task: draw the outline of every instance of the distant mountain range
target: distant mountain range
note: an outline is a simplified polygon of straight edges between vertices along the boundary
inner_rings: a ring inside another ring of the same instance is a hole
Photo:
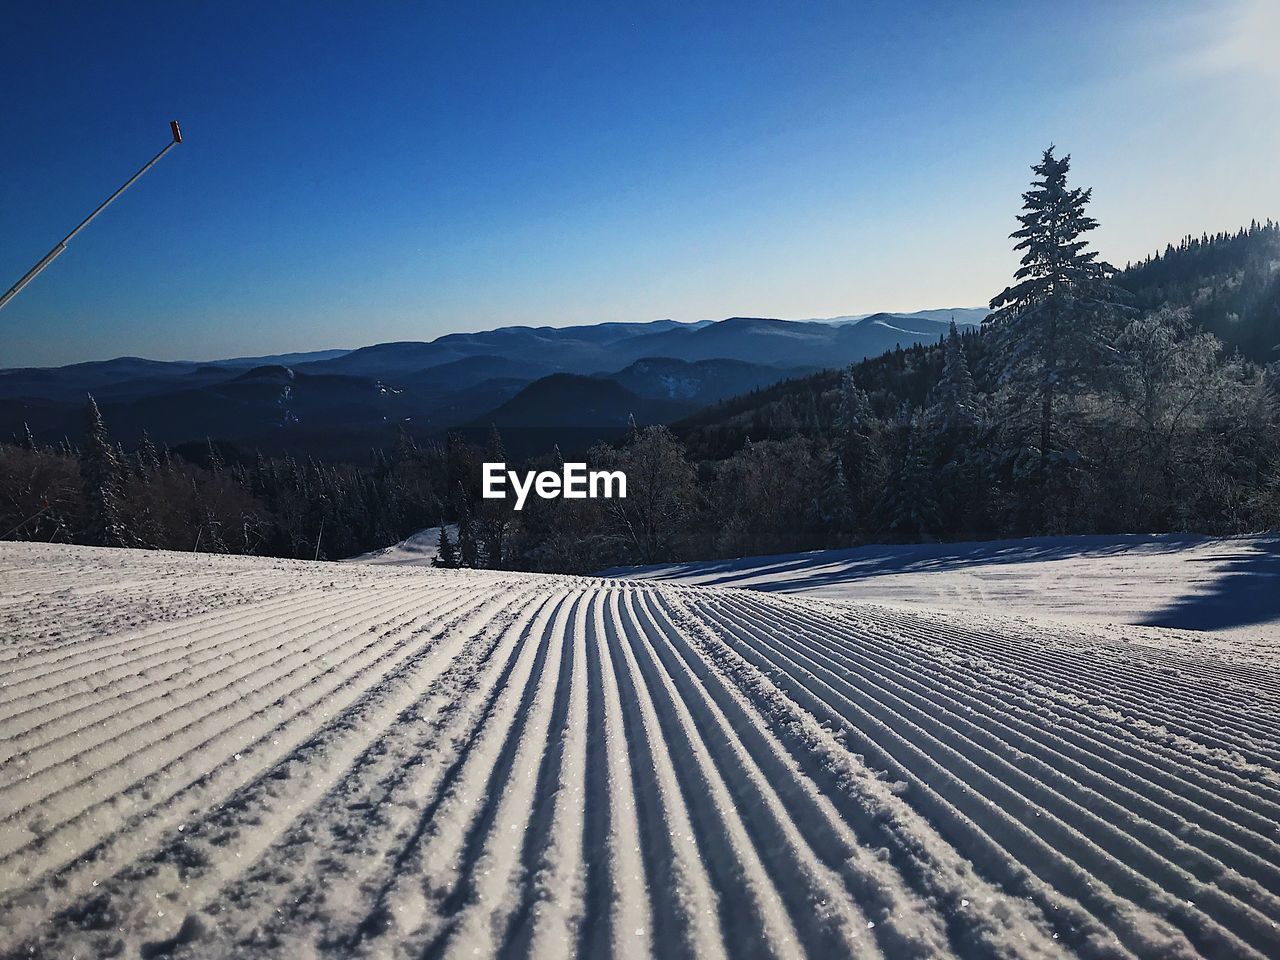
[[[986,307],[964,307],[960,308],[944,308],[923,310],[910,313],[866,314],[843,316],[822,319],[817,317],[817,322],[837,324],[855,323],[873,316],[888,316],[905,319],[919,319],[936,320],[946,324],[953,320],[959,325],[978,325],[991,311]]]
[[[0,370],[0,435],[20,434],[25,423],[44,440],[79,436],[85,393],[94,394],[114,435],[130,446],[145,428],[157,441],[175,445],[211,437],[270,452],[290,451],[337,458],[357,458],[390,440],[399,424],[424,437],[457,427],[469,432],[489,424],[554,436],[559,431],[574,431],[561,449],[612,435],[633,416],[641,423],[666,422],[727,398],[817,370],[845,365],[902,345],[938,340],[954,315],[957,323],[975,322],[976,309],[799,321],[737,317],[719,321],[624,323],[555,328],[508,327],[484,332],[451,334],[429,342],[394,342],[360,348],[200,362],[163,362],[130,357],[58,367]]]

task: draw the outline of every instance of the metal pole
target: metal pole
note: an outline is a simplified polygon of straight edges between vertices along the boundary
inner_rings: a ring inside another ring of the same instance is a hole
[[[0,539],[6,540],[13,534],[17,532],[33,520],[38,518],[51,509],[51,505],[45,505],[41,510],[24,520],[6,533]]]
[[[174,146],[182,142],[181,132],[177,120],[170,122],[172,140],[167,145],[104,201],[65,237],[26,274],[0,298],[0,310],[20,291],[60,254],[66,249],[67,243],[166,154]]]

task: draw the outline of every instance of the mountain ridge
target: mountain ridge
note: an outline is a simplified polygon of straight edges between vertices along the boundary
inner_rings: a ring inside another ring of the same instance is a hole
[[[472,333],[451,333],[428,342],[402,341],[383,343],[348,351],[277,355],[201,363],[124,358],[51,368],[22,368],[0,372],[0,434],[73,437],[79,434],[85,393],[92,393],[120,436],[132,440],[146,428],[157,442],[176,444],[214,437],[271,451],[293,450],[326,456],[357,456],[392,437],[397,423],[426,436],[484,421],[487,415],[508,419],[512,398],[539,380],[556,374],[617,379],[637,398],[581,408],[588,415],[580,429],[614,428],[632,413],[650,422],[685,416],[705,406],[809,372],[854,362],[900,345],[937,341],[948,325],[930,319],[877,313],[850,325],[753,317],[685,323],[669,320],[570,327],[508,327]],[[558,419],[545,411],[537,418],[550,427]],[[569,381],[555,381],[549,391],[564,390]]]

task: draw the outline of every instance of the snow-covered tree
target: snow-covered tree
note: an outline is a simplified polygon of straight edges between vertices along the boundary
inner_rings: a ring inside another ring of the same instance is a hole
[[[870,515],[872,506],[880,496],[884,472],[883,441],[881,422],[874,414],[868,394],[856,382],[851,368],[842,375],[839,405],[834,426],[837,450],[842,466],[841,475],[849,494],[853,520],[864,535],[871,533],[875,525]]]
[[[1165,308],[1128,322],[1113,341],[1114,351],[1107,391],[1101,396],[1105,411],[1106,451],[1099,455],[1125,465],[1127,480],[1117,506],[1128,507],[1121,520],[1133,529],[1184,528],[1195,521],[1185,513],[1215,471],[1232,460],[1220,446],[1229,435],[1245,428],[1249,378],[1238,358],[1220,359],[1221,344],[1214,335],[1194,329],[1188,310]]]
[[[110,440],[100,411],[93,397],[89,394],[86,410],[86,429],[81,454],[81,471],[88,511],[88,522],[84,536],[89,544],[104,546],[127,546],[128,538],[122,518],[120,504],[122,472],[113,444]]]
[[[1023,194],[1024,212],[1017,218],[1021,226],[1009,236],[1017,240],[1015,250],[1024,251],[1013,284],[991,300],[988,321],[995,329],[1005,377],[1012,387],[1011,395],[1018,404],[1035,404],[1038,409],[1038,478],[1042,497],[1057,439],[1057,406],[1061,396],[1081,380],[1083,374],[1098,365],[1097,335],[1102,320],[1121,295],[1109,280],[1115,269],[1089,250],[1085,236],[1099,225],[1085,212],[1092,190],[1068,187],[1070,156],[1056,157],[1052,145],[1032,168],[1035,177],[1031,189]]]
[[[210,470],[216,475],[221,474],[225,466],[225,462],[223,457],[217,446],[208,436],[206,439],[207,447],[207,452]]]
[[[144,430],[136,455],[139,476],[148,481],[155,477],[159,473],[160,467],[159,455],[149,433]],[[259,464],[261,464],[261,454],[259,454]]]
[[[822,465],[824,483],[819,498],[819,508],[820,518],[824,528],[833,535],[847,535],[855,517],[853,497],[846,476],[843,459],[838,453],[830,453],[825,458]]]
[[[953,320],[944,344],[944,362],[942,376],[931,393],[931,401],[939,427],[946,433],[957,434],[971,429],[978,419],[978,403],[977,392],[967,359],[962,340]]]
[[[398,424],[396,440],[393,456],[393,462],[402,463],[416,461],[420,456],[420,450],[415,440],[403,424]]]
[[[940,524],[929,429],[926,416],[922,411],[908,411],[904,409],[899,416],[895,429],[894,456],[878,513],[882,519],[885,530],[894,538],[905,542],[937,540]]]
[[[609,469],[621,469],[627,477],[627,497],[607,500],[605,510],[611,521],[614,534],[630,552],[632,562],[650,563],[672,556],[686,537],[697,499],[697,480],[695,468],[688,462],[683,445],[666,426],[650,426],[640,430],[629,445],[611,455],[610,461],[601,465]]]

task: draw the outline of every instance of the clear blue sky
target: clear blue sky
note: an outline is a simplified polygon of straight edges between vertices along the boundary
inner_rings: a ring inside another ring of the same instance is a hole
[[[395,2],[356,4],[30,4],[8,11],[0,51],[5,107],[0,113],[0,288],[5,288],[166,140],[168,119],[180,118],[187,140],[87,230],[0,315],[0,366],[59,363],[129,354],[196,359],[417,339],[492,326],[752,315],[799,317],[982,304],[1007,282],[1014,260],[1007,238],[1035,154],[1052,140],[1074,155],[1077,182],[1095,186],[1099,248],[1113,261],[1135,258],[1184,232],[1221,229],[1280,212],[1278,153],[1280,5],[1271,0],[1228,2],[966,2],[450,4]]]

